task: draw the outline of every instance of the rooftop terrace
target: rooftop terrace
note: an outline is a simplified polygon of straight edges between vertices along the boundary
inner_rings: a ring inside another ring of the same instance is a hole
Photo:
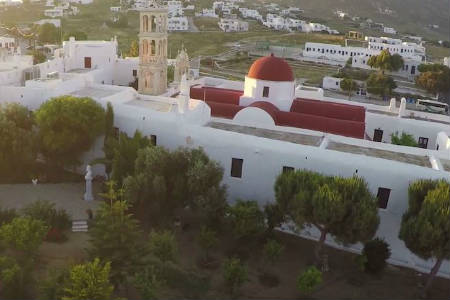
[[[211,122],[206,125],[212,128],[249,135],[303,145],[314,146],[318,147],[322,141],[322,137],[298,133],[267,129],[253,127],[226,123],[215,122]],[[329,141],[326,149],[336,151],[385,159],[424,167],[432,168],[428,155],[417,155],[374,148],[365,147],[337,142],[333,141]],[[442,160],[441,161],[446,171],[450,171],[450,161]]]

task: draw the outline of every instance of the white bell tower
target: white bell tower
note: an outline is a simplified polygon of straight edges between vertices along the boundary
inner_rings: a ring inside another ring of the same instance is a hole
[[[155,0],[150,0],[148,7],[141,10],[140,15],[139,52],[139,62],[138,89],[139,93],[153,95],[159,95],[165,93],[167,89],[167,37],[167,32],[168,12],[167,7],[162,6]]]

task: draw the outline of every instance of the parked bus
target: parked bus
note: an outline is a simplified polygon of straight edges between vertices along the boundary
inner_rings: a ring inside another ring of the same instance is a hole
[[[445,103],[429,100],[424,100],[418,99],[416,103],[416,108],[419,110],[434,113],[448,114],[449,106]]]

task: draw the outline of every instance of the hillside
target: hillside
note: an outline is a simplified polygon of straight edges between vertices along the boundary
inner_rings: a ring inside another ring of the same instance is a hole
[[[396,28],[399,32],[406,32],[411,34],[415,34],[432,39],[449,39],[449,23],[450,7],[448,0],[348,0],[259,0],[258,2],[263,2],[267,3],[272,2],[290,6],[295,6],[305,10],[304,16],[324,21],[329,24],[335,24],[342,27],[342,22],[332,13],[338,9],[346,12],[353,16],[357,16],[366,18],[370,18],[375,22],[385,23],[385,25]],[[434,24],[439,25],[439,29],[432,29],[425,27],[430,24]],[[386,9],[392,10],[393,14],[389,15],[380,13]]]

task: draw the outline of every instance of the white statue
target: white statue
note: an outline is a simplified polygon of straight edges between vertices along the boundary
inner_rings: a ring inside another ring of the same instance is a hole
[[[86,184],[86,190],[84,196],[84,200],[87,201],[91,201],[93,200],[92,187],[92,178],[93,180],[91,166],[89,165],[87,165],[86,170],[87,172],[85,176]]]

